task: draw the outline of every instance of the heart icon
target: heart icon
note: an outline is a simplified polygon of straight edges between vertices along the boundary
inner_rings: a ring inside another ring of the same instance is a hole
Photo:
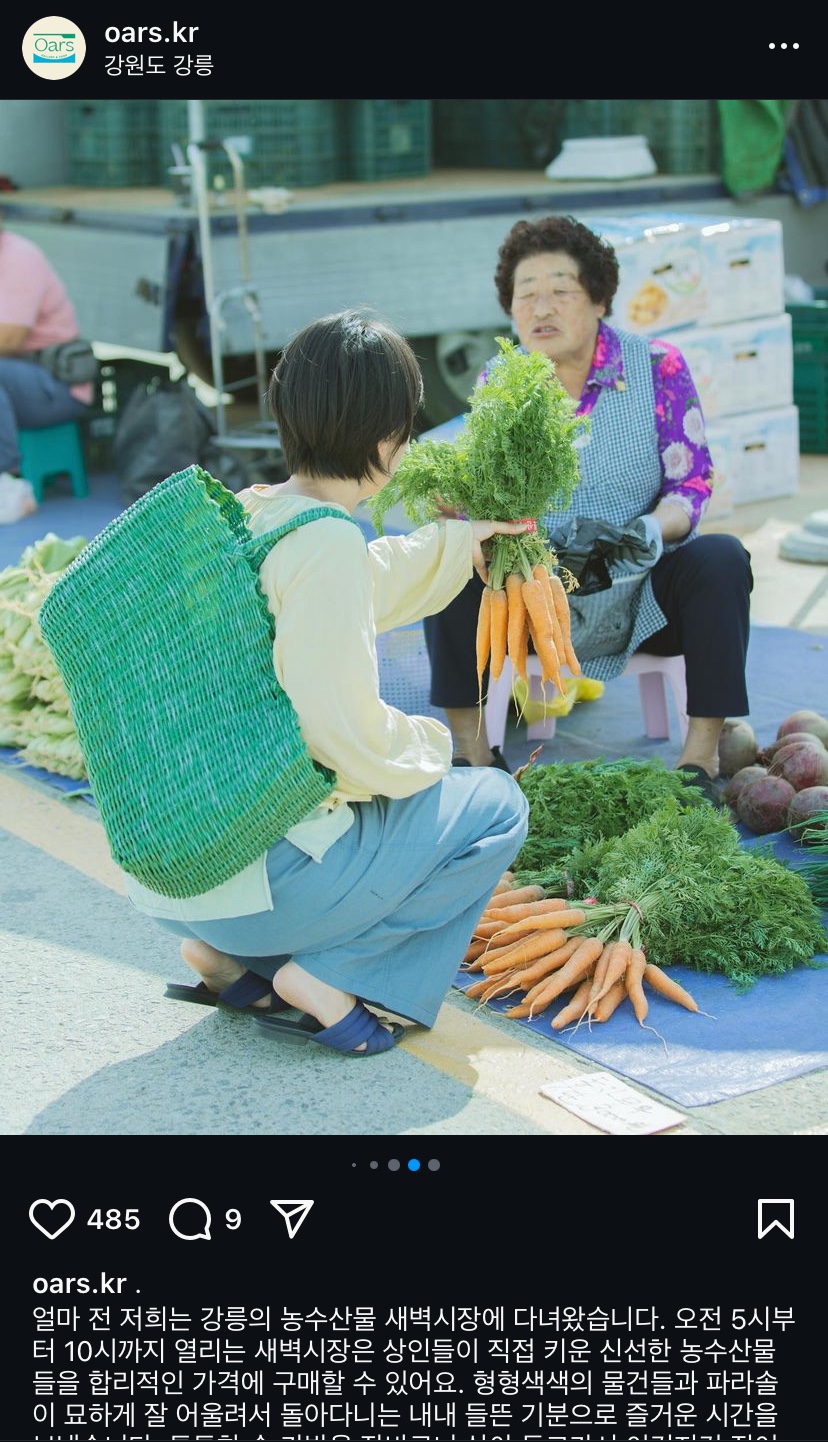
[[[75,1217],[75,1209],[71,1202],[65,1199],[59,1199],[52,1201],[45,1199],[38,1199],[30,1205],[29,1216],[31,1221],[48,1239],[53,1240],[71,1225]],[[68,1216],[57,1226],[54,1215],[45,1222],[38,1219],[36,1212],[40,1208],[48,1208],[53,1215],[55,1208],[67,1208]]]

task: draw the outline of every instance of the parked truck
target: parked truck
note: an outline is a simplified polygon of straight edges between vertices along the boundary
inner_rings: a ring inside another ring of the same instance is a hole
[[[589,224],[591,215],[691,212],[776,218],[783,224],[786,270],[817,286],[825,281],[824,223],[818,209],[803,210],[791,195],[773,194],[735,201],[716,174],[668,175],[613,181],[551,181],[543,169],[440,169],[413,178],[340,182],[290,190],[257,186],[243,202],[243,238],[233,189],[209,187],[207,225],[200,213],[185,146],[162,188],[61,185],[9,191],[2,199],[6,223],[41,246],[64,279],[76,307],[81,333],[98,342],[132,351],[176,353],[186,367],[204,380],[213,379],[215,353],[205,292],[230,298],[212,322],[218,327],[225,381],[241,388],[254,369],[250,309],[244,291],[254,294],[267,361],[272,363],[291,334],[316,316],[350,306],[371,306],[411,339],[425,375],[424,425],[436,425],[462,410],[481,366],[510,325],[497,303],[493,281],[498,245],[519,217],[568,212]],[[205,287],[205,248],[209,250],[210,285]]]

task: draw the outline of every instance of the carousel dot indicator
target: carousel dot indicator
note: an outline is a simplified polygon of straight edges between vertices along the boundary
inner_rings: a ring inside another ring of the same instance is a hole
[[[388,1161],[388,1169],[394,1171],[400,1170],[401,1162],[395,1158]]]
[[[428,1161],[428,1169],[432,1171],[439,1170],[441,1165],[439,1159],[433,1158]]]
[[[369,1165],[371,1169],[378,1169],[379,1164],[376,1160],[372,1160]]]
[[[420,1163],[418,1159],[410,1159],[408,1162],[408,1169],[413,1172],[420,1170]]]

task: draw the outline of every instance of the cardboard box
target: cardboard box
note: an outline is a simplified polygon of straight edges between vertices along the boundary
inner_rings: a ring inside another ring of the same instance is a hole
[[[793,405],[720,418],[707,427],[708,443],[715,466],[721,465],[733,506],[795,494],[799,487],[799,432],[797,408]],[[711,515],[712,499],[707,514]]]
[[[713,327],[695,327],[669,334],[669,341],[677,346],[687,362],[697,388],[706,422],[719,416],[793,405],[793,353],[791,317],[784,311],[779,315]]]

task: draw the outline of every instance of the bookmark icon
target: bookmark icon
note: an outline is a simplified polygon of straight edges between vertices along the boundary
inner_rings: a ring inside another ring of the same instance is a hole
[[[314,1204],[313,1200],[276,1200],[271,1199],[270,1203],[284,1219],[287,1229],[289,1238],[293,1238]]]

